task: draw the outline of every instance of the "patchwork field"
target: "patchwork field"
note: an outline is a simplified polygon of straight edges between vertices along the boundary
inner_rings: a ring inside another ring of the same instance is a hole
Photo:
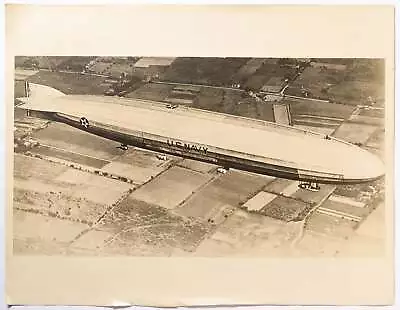
[[[131,187],[130,185],[119,181],[105,178],[92,174],[45,161],[16,154],[14,158],[15,162],[14,183],[14,207],[18,209],[58,218],[64,218],[73,221],[92,224],[106,209],[110,205],[116,202],[123,193],[128,191]]]
[[[201,191],[191,197],[191,199],[177,209],[176,212],[187,217],[194,218],[200,218],[204,220],[211,220],[215,222],[223,220],[224,216],[229,213],[233,209],[239,206],[253,196],[272,179],[271,178],[260,176],[255,176],[231,170],[228,173],[216,179],[211,183],[206,185]]]

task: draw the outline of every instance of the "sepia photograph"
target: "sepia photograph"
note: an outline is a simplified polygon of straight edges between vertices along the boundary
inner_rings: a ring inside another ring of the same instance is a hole
[[[243,58],[176,57],[17,56],[15,60],[13,251],[14,255],[155,256],[231,256],[290,257],[303,256],[346,257],[383,255],[385,242],[385,59],[351,58]]]
[[[389,6],[154,5],[115,5],[83,6],[9,5],[6,11],[5,79],[6,89],[6,222],[6,296],[8,305],[150,306],[167,307],[255,305],[388,305],[394,302],[394,28],[394,9]]]

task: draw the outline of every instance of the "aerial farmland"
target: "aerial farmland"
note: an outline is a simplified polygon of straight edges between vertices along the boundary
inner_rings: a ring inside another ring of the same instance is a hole
[[[143,256],[261,256],[265,257],[290,256],[341,256],[350,257],[360,251],[369,255],[381,255],[385,245],[385,179],[358,185],[321,184],[318,192],[302,188],[297,181],[252,173],[134,147],[123,149],[117,142],[93,135],[67,125],[27,115],[15,102],[14,112],[14,154],[13,233],[14,253],[20,255],[120,255]],[[176,105],[283,124],[332,136],[363,148],[385,160],[385,100],[384,61],[377,59],[223,58],[72,57],[17,57],[15,64],[15,98],[24,94],[24,83],[40,84],[54,88],[66,94],[112,96],[162,102],[172,107]],[[364,241],[361,246],[357,240],[362,237]]]

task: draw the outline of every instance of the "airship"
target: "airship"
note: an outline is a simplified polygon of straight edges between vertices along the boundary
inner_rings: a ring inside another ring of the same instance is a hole
[[[30,83],[28,95],[18,99],[19,107],[25,109],[27,113],[72,126],[89,133],[100,136],[119,143],[124,150],[131,146],[217,165],[226,169],[232,168],[259,174],[294,180],[311,184],[352,184],[370,182],[381,178],[384,174],[384,165],[378,157],[356,145],[341,140],[334,137],[271,122],[214,112],[160,102],[127,98],[89,95],[67,95],[47,86]]]

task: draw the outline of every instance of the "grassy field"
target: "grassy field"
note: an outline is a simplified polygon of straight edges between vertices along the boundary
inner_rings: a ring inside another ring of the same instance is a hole
[[[294,219],[308,206],[306,203],[296,200],[282,196],[278,196],[262,209],[261,213],[267,216],[280,220],[288,222]]]
[[[270,62],[266,62],[261,66],[260,66],[256,72],[252,75],[249,78],[245,83],[245,86],[254,89],[260,89],[266,84],[270,81],[275,80],[271,78],[277,78],[283,82],[285,78],[292,79],[296,76],[297,71],[294,67],[282,66],[278,64],[268,63]],[[276,85],[276,81],[275,81],[270,85]]]
[[[329,100],[328,90],[332,87],[342,82],[346,74],[343,70],[327,69],[323,67],[315,66],[316,67],[311,66],[306,68],[294,82],[290,86],[286,91],[286,94],[290,95],[301,96],[305,96],[302,92],[303,87],[308,93],[308,97],[315,98],[324,99]]]
[[[307,231],[332,237],[341,238],[346,238],[352,234],[353,234],[355,228],[357,223],[352,221],[331,216],[322,214],[315,212],[310,218],[307,223],[306,227]]]
[[[25,95],[25,81],[21,81],[17,80],[14,84],[14,98],[24,97]]]
[[[31,68],[34,66],[39,69],[56,70],[62,70],[80,72],[92,61],[97,59],[97,56],[39,56],[35,57],[15,57],[15,67],[20,68]],[[98,66],[92,64],[91,69],[98,73],[107,73],[114,74],[118,76],[124,71],[129,73],[132,69],[132,67],[137,58],[133,57],[130,59],[126,59],[115,57],[110,57],[109,59],[105,58],[98,60]],[[106,72],[103,70],[95,70],[103,65],[111,69]]]
[[[196,108],[209,110],[216,111],[221,111],[223,108],[223,99],[224,91],[221,89],[208,88],[202,87],[200,91],[197,96],[197,100],[193,102],[193,107]]]
[[[373,133],[367,141],[367,146],[383,150],[385,146],[385,130],[383,129],[378,129]]]
[[[108,75],[117,78],[121,76],[122,72],[129,74],[133,74],[134,69],[134,65],[136,58],[131,60],[123,59],[118,59],[117,58],[110,60],[104,60],[104,61],[97,59],[95,63],[89,66],[89,70],[98,74]]]
[[[190,159],[184,159],[176,164],[177,166],[192,170],[203,173],[211,172],[210,171],[217,168],[218,166]]]
[[[14,58],[14,62],[15,68],[31,68],[33,64],[37,64],[37,60],[35,60],[35,57],[23,56],[17,56]]]
[[[347,75],[346,80],[356,80],[376,82],[380,82],[384,81],[385,73],[385,59],[365,59],[361,58],[359,59],[355,59],[351,67],[351,72]]]
[[[90,201],[104,205],[110,205],[114,203],[125,193],[133,187],[130,184],[113,179],[82,171],[75,169],[70,169],[57,177],[55,181],[71,186],[73,190],[72,195],[77,198]]]
[[[351,105],[363,104],[367,104],[370,96],[375,100],[381,103],[384,99],[384,60],[378,59],[315,59],[318,63],[305,69],[297,79],[290,86],[286,91],[287,95],[303,96],[302,87],[308,92],[308,97],[330,100]],[[327,64],[325,68],[322,64],[323,62]],[[335,65],[340,65],[336,68],[335,69]]]
[[[95,135],[89,134],[73,127],[60,123],[54,123],[56,122],[50,124],[47,128],[37,131],[31,136],[42,144],[64,149],[70,152],[74,152],[106,160],[113,158],[124,153],[124,151],[117,149],[118,143],[109,140]]]
[[[235,74],[250,58],[188,58],[182,57],[184,58],[177,58],[161,76],[161,80],[177,82],[220,86],[230,86],[233,82],[232,78]]]
[[[185,105],[190,107],[234,115],[255,118],[274,122],[273,105],[258,102],[251,98],[243,99],[243,93],[233,90],[227,90],[216,88],[200,87],[198,91],[185,95],[177,94],[173,93],[174,85],[149,83],[128,94],[127,97],[159,101],[167,100],[165,98],[180,98],[191,99],[192,103],[186,103]]]
[[[262,58],[252,58],[235,73],[233,77],[234,80],[240,83],[243,83],[261,67],[267,60],[268,59]]]
[[[237,106],[237,110],[235,114],[235,115],[259,119],[267,121],[274,122],[275,120],[273,106],[272,104],[268,104],[261,102],[256,102],[253,100],[251,100],[251,104],[250,102],[247,107],[246,104],[240,104],[240,106]]]
[[[373,110],[361,109],[359,115],[364,116],[370,117],[381,118],[381,119],[385,118],[385,110]]]
[[[265,187],[264,191],[276,194],[278,195],[293,182],[290,180],[278,178],[276,179],[275,179]]]
[[[371,137],[378,128],[377,126],[365,124],[357,123],[345,122],[336,130],[333,136],[339,139],[342,139],[351,143],[365,144],[367,140]]]
[[[352,185],[343,185],[337,186],[336,190],[335,190],[334,194],[337,195],[343,196],[355,199],[355,200],[360,201],[361,196],[362,196],[366,193],[372,193],[374,190],[374,188],[382,191],[385,186],[384,181],[386,180],[382,179],[376,181],[367,183]]]
[[[104,210],[107,203],[113,203],[129,186],[128,184],[94,175],[45,161],[28,157],[15,155],[14,182],[14,206],[22,210],[30,211],[53,217],[65,217],[68,219],[80,222],[92,222],[96,220]]]
[[[336,202],[328,199],[323,203],[321,207],[329,209],[335,211],[337,211],[353,215],[362,218],[367,216],[370,212],[369,208],[367,207],[359,208],[343,203]]]
[[[112,213],[105,217],[103,226],[98,229],[113,232],[113,236],[107,240],[105,240],[104,247],[107,252],[114,251],[119,251],[124,254],[139,255],[144,255],[148,254],[157,255],[167,255],[178,248],[184,251],[192,251],[203,238],[207,231],[207,225],[178,216],[159,206],[153,205],[128,197],[119,204]]]
[[[173,86],[165,84],[148,83],[143,85],[132,92],[128,93],[126,97],[133,98],[137,98],[141,99],[159,101],[163,101],[170,93],[173,88]]]
[[[42,69],[46,69],[50,70],[55,69],[60,66],[71,57],[59,56],[16,56],[15,59],[15,67],[18,68],[31,68],[33,67]]]
[[[53,163],[50,163],[39,159],[33,158],[18,154],[14,154],[14,178],[18,178],[22,180],[28,180],[32,178],[45,182],[49,182],[59,175],[65,172],[68,168],[64,166]]]
[[[334,98],[335,101],[353,105],[364,105],[369,103],[368,97],[377,98],[384,98],[384,84],[377,82],[369,81],[356,80],[352,81],[345,81],[333,87],[329,91],[329,95]]]
[[[353,111],[354,111],[354,107],[346,105],[340,104],[329,103],[307,100],[298,100],[286,99],[282,102],[290,104],[290,109],[292,116],[301,115],[309,115],[345,119],[349,118]]]
[[[225,90],[222,95],[222,100],[220,103],[219,109],[216,109],[216,111],[229,114],[233,114],[237,113],[237,110],[238,104],[242,99],[242,93],[232,90]]]
[[[96,168],[101,168],[110,162],[103,160],[99,159],[88,156],[82,155],[67,151],[53,148],[46,146],[39,146],[33,149],[32,148],[32,153],[54,158],[56,158],[79,164]]]
[[[193,194],[199,187],[207,182],[211,177],[209,174],[204,174],[180,167],[174,166],[160,175],[151,182],[144,185],[131,194],[131,197],[138,200],[144,201],[148,203],[158,205],[168,209],[172,209]],[[183,183],[182,180],[186,180]]]
[[[77,73],[51,72],[49,71],[39,71],[37,74],[30,76],[27,80],[32,83],[40,84],[52,87],[61,91],[66,94],[86,94],[101,95],[110,87],[103,83],[106,78],[90,75],[85,75]]]
[[[69,243],[80,233],[89,227],[85,224],[66,220],[62,220],[54,217],[13,209],[13,251],[14,255],[67,255]]]
[[[66,60],[59,64],[56,68],[58,70],[64,70],[80,72],[85,69],[85,66],[89,64],[88,63],[97,58],[94,56],[74,56],[70,57],[66,57],[65,56]]]
[[[243,99],[242,93],[232,90],[225,90],[217,89],[203,88],[197,97],[199,99],[193,102],[192,107],[202,109],[223,113],[239,116],[254,118],[270,121],[274,121],[273,109],[272,105],[258,102],[251,98]]]
[[[317,59],[312,59],[316,62],[332,64],[337,64],[349,66],[353,65],[353,64],[355,60],[354,58],[315,58]]]

